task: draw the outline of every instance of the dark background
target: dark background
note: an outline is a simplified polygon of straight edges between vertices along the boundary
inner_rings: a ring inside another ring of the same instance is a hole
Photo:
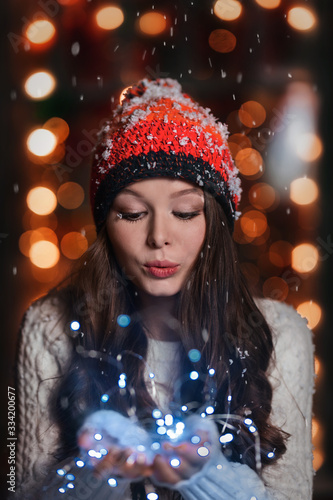
[[[9,0],[1,2],[0,11],[2,39],[1,50],[1,116],[0,133],[2,149],[0,175],[1,210],[0,215],[1,310],[1,405],[2,443],[6,445],[7,429],[7,385],[13,385],[14,365],[17,334],[22,316],[31,301],[43,294],[66,273],[72,261],[62,255],[56,270],[48,275],[38,272],[28,258],[21,254],[18,244],[21,234],[29,228],[26,197],[30,188],[40,184],[47,185],[56,191],[61,184],[68,181],[78,182],[86,191],[85,201],[78,209],[70,211],[59,206],[56,210],[57,223],[56,234],[60,241],[64,234],[92,224],[88,192],[90,149],[82,146],[87,137],[82,131],[91,132],[91,138],[102,121],[110,115],[112,95],[117,101],[122,89],[144,77],[169,77],[179,79],[184,89],[204,106],[212,109],[215,116],[228,123],[231,133],[241,132],[247,134],[256,145],[261,127],[249,130],[235,119],[235,113],[247,100],[257,100],[265,106],[267,117],[263,126],[270,128],[276,109],[281,109],[290,83],[304,83],[311,89],[318,105],[316,112],[318,133],[324,145],[323,154],[313,167],[311,175],[319,185],[319,199],[314,203],[302,209],[281,196],[274,209],[266,212],[270,233],[268,240],[238,245],[244,270],[252,270],[248,278],[261,294],[264,282],[271,276],[286,276],[286,271],[293,273],[289,265],[277,270],[267,263],[267,249],[273,241],[284,240],[294,246],[304,241],[320,244],[322,257],[315,271],[298,277],[300,284],[297,291],[288,280],[286,301],[296,307],[305,300],[314,300],[322,308],[322,319],[314,329],[315,352],[322,366],[316,384],[314,414],[320,428],[316,446],[324,458],[315,478],[315,500],[333,498],[333,435],[331,423],[333,419],[332,374],[332,262],[332,142],[331,133],[332,105],[332,38],[333,6],[329,0],[316,2],[302,1],[297,3],[317,11],[318,27],[310,32],[298,32],[288,25],[285,15],[294,2],[283,0],[278,8],[270,10],[258,6],[254,0],[242,1],[243,13],[236,21],[223,21],[211,13],[214,2],[207,0],[159,1],[131,0],[118,2],[125,15],[124,23],[114,31],[100,31],[93,22],[93,13],[103,2],[78,0],[71,5],[59,5],[55,0],[43,1]],[[70,134],[66,142],[66,151],[81,151],[80,160],[69,168],[71,157],[65,157],[60,170],[48,165],[34,163],[27,153],[25,142],[28,131],[54,116],[62,117],[70,126]],[[24,26],[41,10],[54,22],[58,34],[54,44],[39,50],[25,50],[23,37]],[[23,92],[23,83],[30,72],[45,67],[56,75],[58,86],[51,96],[41,101],[32,101]],[[145,36],[136,27],[138,17],[151,9],[155,2],[155,10],[167,15],[167,28],[161,35]],[[220,28],[230,30],[237,38],[236,48],[228,53],[220,53],[213,50],[208,43],[210,32]],[[270,183],[269,170],[280,166],[270,159],[269,140],[267,146],[259,149],[265,163],[265,174],[257,181]],[[244,192],[240,210],[249,207],[248,192],[256,179],[243,178]],[[5,445],[0,467],[4,476],[8,473],[7,452]],[[70,48],[78,41],[80,52],[74,56]],[[16,46],[12,40],[22,40]],[[93,239],[93,230],[87,240]],[[227,74],[222,79],[221,70]]]

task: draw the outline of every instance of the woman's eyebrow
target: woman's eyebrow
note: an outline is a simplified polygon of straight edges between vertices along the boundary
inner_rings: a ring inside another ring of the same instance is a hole
[[[184,195],[193,193],[202,196],[203,192],[200,188],[192,187],[194,188],[189,188],[182,190],[176,192],[170,195],[170,198],[175,198]],[[144,198],[144,196],[137,192],[128,188],[124,188],[119,194],[123,193],[124,194],[128,194],[133,195],[139,198]]]

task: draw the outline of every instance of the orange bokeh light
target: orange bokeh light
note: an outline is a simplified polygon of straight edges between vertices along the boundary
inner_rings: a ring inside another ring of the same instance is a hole
[[[251,148],[252,144],[250,139],[244,134],[239,133],[235,133],[230,136],[229,135],[228,144],[232,157],[235,158],[238,152],[242,149],[247,148]]]
[[[40,157],[44,157],[51,154],[55,149],[57,145],[57,138],[53,133],[48,130],[39,128],[32,131],[29,135],[27,139],[27,147],[30,152],[34,155]]]
[[[88,242],[85,236],[78,232],[69,232],[62,238],[60,246],[63,254],[69,259],[74,260],[80,258],[85,251],[87,250],[88,246]]]
[[[122,24],[124,20],[124,16],[123,12],[120,8],[116,6],[111,5],[109,6],[105,6],[101,8],[96,12],[95,17],[97,25],[101,28],[105,30],[112,30],[118,28]]]
[[[78,183],[72,182],[68,182],[61,185],[57,191],[57,195],[58,201],[60,205],[67,209],[75,209],[79,207],[83,203],[85,194],[83,189]]]
[[[54,90],[56,86],[56,81],[54,76],[50,72],[44,71],[39,71],[31,74],[26,80],[24,84],[24,89],[27,95],[31,98],[37,100],[43,99],[50,95]]]
[[[297,307],[297,311],[301,316],[306,318],[308,321],[308,329],[312,329],[316,327],[320,321],[322,314],[322,310],[320,306],[316,303],[314,301],[310,300],[302,303]]]
[[[276,8],[280,5],[281,1],[282,0],[256,0],[256,3],[262,7],[268,9],[272,9]]]
[[[158,35],[164,32],[167,26],[166,18],[162,13],[156,12],[148,12],[144,14],[139,18],[139,28],[141,31],[143,33],[151,36]]]
[[[282,301],[286,300],[289,292],[289,287],[285,280],[279,277],[270,277],[264,282],[263,287],[263,295],[268,298],[275,300]]]
[[[58,144],[64,142],[67,138],[69,134],[69,127],[66,121],[61,118],[57,117],[51,117],[43,126],[44,129],[48,130],[54,134],[57,140]]]
[[[236,19],[240,16],[242,11],[242,7],[241,3],[237,0],[217,0],[214,5],[213,11],[216,16],[225,21],[231,21]]]
[[[307,31],[313,28],[317,21],[316,17],[313,11],[307,7],[303,7],[299,6],[300,7],[294,7],[289,10],[287,16],[287,20],[290,26],[300,31]]]
[[[264,183],[258,183],[251,187],[249,194],[249,200],[252,205],[256,208],[260,210],[266,210],[274,205],[276,198],[276,193],[274,188],[268,184]]]
[[[323,151],[323,145],[321,139],[316,134],[312,133],[305,133],[300,136],[296,142],[296,153],[303,161],[308,162],[312,162],[318,159],[321,155]]]
[[[269,259],[275,266],[280,267],[286,267],[290,265],[291,259],[291,255],[293,248],[289,242],[280,240],[275,242],[270,246],[269,251]]]
[[[290,187],[290,199],[295,203],[299,205],[307,205],[313,203],[318,197],[319,192],[318,187],[315,181],[311,179],[307,178],[298,178],[291,182]]]
[[[264,168],[263,160],[259,152],[252,148],[245,148],[238,152],[235,159],[236,165],[242,175],[250,177],[258,176],[258,174],[262,175]]]
[[[319,255],[317,248],[313,245],[308,243],[304,243],[295,247],[292,252],[292,268],[296,271],[300,273],[307,273],[313,271],[316,267],[318,263]]]
[[[52,242],[44,240],[40,240],[32,244],[29,253],[29,257],[32,263],[37,267],[44,269],[53,268],[58,262],[60,257],[60,253],[58,247]]]
[[[234,34],[227,30],[223,29],[217,29],[212,31],[209,37],[209,44],[212,49],[218,52],[223,53],[229,53],[235,49],[237,40]]]
[[[55,35],[56,31],[55,27],[52,22],[46,19],[41,19],[33,22],[29,24],[25,32],[25,35],[32,44],[39,45],[44,44],[51,41]]]
[[[259,102],[255,101],[247,101],[241,106],[238,112],[240,120],[246,127],[253,128],[260,126],[264,122],[266,118],[266,113],[265,109]]]
[[[38,186],[30,190],[27,196],[27,204],[30,210],[39,215],[47,215],[54,211],[57,205],[57,199],[53,191],[47,188],[42,186]]]
[[[249,210],[241,216],[240,221],[241,228],[244,233],[249,237],[254,238],[263,235],[267,228],[267,220],[264,214],[256,210]]]

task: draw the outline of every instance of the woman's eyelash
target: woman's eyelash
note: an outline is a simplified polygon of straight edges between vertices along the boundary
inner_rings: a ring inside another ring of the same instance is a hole
[[[117,212],[117,216],[121,219],[124,219],[130,222],[135,222],[141,219],[141,216],[146,213],[144,212]],[[173,212],[175,216],[184,221],[188,221],[199,215],[200,213],[199,211],[196,211],[192,212]]]

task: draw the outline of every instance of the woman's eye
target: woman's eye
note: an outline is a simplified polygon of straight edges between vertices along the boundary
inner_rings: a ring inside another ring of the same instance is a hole
[[[143,212],[117,212],[117,216],[121,219],[123,219],[127,220],[131,222],[134,222],[141,219],[141,216],[145,213]]]
[[[193,212],[174,212],[174,216],[175,215],[182,220],[189,220],[199,215],[200,213],[199,211],[195,211]]]

